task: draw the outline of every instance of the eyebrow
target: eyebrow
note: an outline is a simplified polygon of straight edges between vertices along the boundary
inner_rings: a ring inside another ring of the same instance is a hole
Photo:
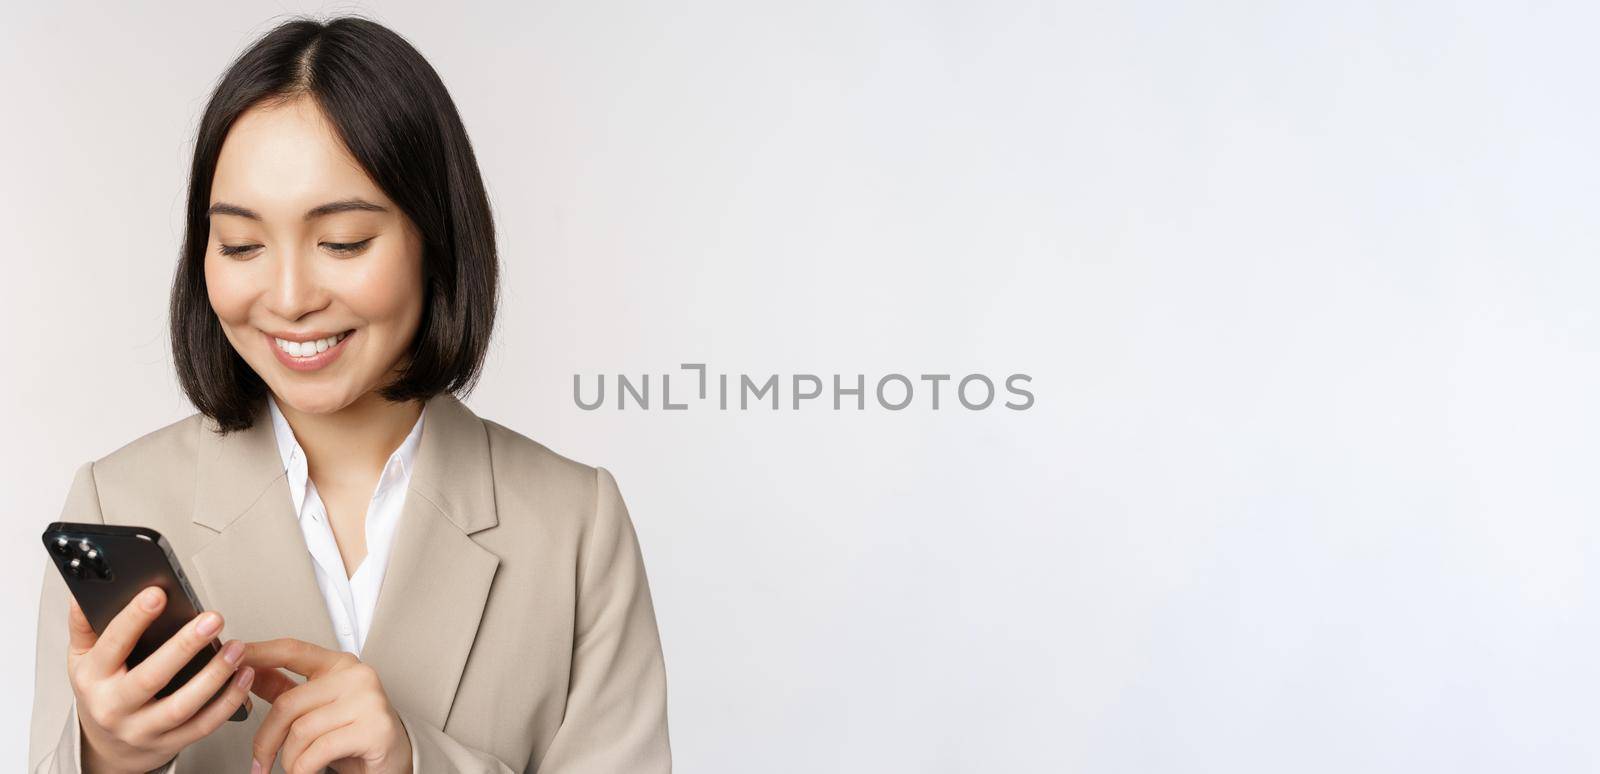
[[[323,216],[341,212],[356,211],[387,212],[389,208],[358,198],[352,198],[321,204],[305,212],[304,220],[309,221]],[[208,217],[219,214],[233,215],[259,221],[263,220],[260,214],[242,206],[226,202],[218,202],[210,206],[207,212]]]

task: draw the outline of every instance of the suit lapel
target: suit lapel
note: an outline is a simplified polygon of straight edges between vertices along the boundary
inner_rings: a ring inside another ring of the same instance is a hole
[[[423,432],[388,567],[361,658],[377,670],[393,703],[443,729],[477,631],[499,559],[468,536],[497,525],[487,429],[481,419],[454,398],[444,394],[427,402]],[[213,433],[215,425],[207,419],[201,437],[194,522],[220,533],[192,557],[203,603],[225,615],[227,636],[250,640],[293,637],[336,651],[339,647],[294,510],[265,401],[252,427],[223,436]]]
[[[335,650],[338,646],[294,509],[264,400],[252,427],[223,436],[214,433],[215,425],[206,419],[201,433],[194,522],[221,533],[192,556],[203,604],[224,614],[227,637],[251,640],[292,637]]]
[[[497,524],[487,429],[480,419],[453,397],[442,395],[428,401],[418,451],[392,552],[361,659],[378,670],[392,703],[443,729],[479,625],[499,559],[468,536]]]
[[[316,582],[312,561],[296,519],[285,478],[279,478],[257,503],[193,558],[202,583],[202,601],[225,616],[228,637],[253,641],[291,636],[335,651],[339,648],[323,596]]]

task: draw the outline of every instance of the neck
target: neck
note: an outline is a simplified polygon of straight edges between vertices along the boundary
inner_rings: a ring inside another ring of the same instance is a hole
[[[390,402],[372,391],[341,410],[325,414],[303,413],[282,401],[277,403],[305,454],[314,478],[316,471],[334,467],[350,470],[381,471],[393,451],[399,447],[416,423],[424,406],[421,401]]]

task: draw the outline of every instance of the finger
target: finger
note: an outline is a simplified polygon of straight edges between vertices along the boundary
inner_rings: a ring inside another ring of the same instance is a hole
[[[355,720],[348,706],[334,701],[302,715],[290,725],[289,731],[278,754],[286,769],[292,768],[314,741],[335,729],[351,724]],[[263,759],[263,771],[270,770],[271,759]]]
[[[319,680],[305,683],[280,695],[257,730],[252,743],[254,760],[262,762],[264,768],[269,768],[273,758],[282,747],[291,725],[303,715],[336,700],[340,693],[340,687],[327,680]]]
[[[252,691],[254,693],[270,703],[275,701],[282,694],[302,684],[281,670],[273,668],[264,668],[259,670]]]
[[[119,683],[119,697],[130,707],[142,706],[167,685],[180,670],[213,640],[223,625],[222,617],[214,611],[206,611],[195,617],[129,672]],[[212,690],[221,685],[221,681],[217,681]],[[228,673],[233,671],[230,663]]]
[[[170,742],[177,747],[185,747],[210,734],[230,718],[240,705],[249,702],[249,689],[255,676],[254,670],[249,667],[243,667],[237,671],[224,694],[198,712],[187,722],[164,735],[160,741],[164,744]]]
[[[317,774],[334,761],[358,755],[363,751],[364,740],[359,728],[351,724],[336,729],[319,737],[307,749],[286,771],[290,774]]]
[[[346,652],[329,650],[295,638],[281,638],[247,644],[244,663],[259,669],[282,667],[308,678],[314,678],[355,660],[354,656]]]
[[[94,669],[103,675],[113,674],[121,668],[140,637],[159,614],[166,602],[165,593],[158,587],[151,586],[141,591],[106,627],[85,657]]]
[[[243,653],[243,643],[235,640],[226,644],[201,671],[193,676],[171,695],[147,705],[137,713],[141,723],[149,721],[159,734],[176,728],[186,722],[194,715],[224,687],[236,670],[236,665]],[[131,672],[123,681],[129,681],[134,677]]]
[[[69,656],[75,658],[88,652],[94,645],[97,640],[98,636],[84,614],[75,597],[69,595],[68,627],[69,631]]]

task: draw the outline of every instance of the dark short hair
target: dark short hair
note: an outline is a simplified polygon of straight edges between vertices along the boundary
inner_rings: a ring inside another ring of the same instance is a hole
[[[440,77],[412,45],[388,28],[365,18],[348,16],[325,22],[299,17],[280,24],[256,41],[232,63],[213,91],[199,125],[190,176],[185,232],[170,299],[170,335],[178,378],[189,399],[225,433],[250,427],[268,390],[264,382],[231,347],[209,302],[203,265],[209,245],[209,199],[220,150],[233,121],[257,103],[275,104],[306,96],[313,98],[365,172],[417,226],[423,240],[423,308],[418,331],[401,374],[380,391],[390,401],[425,399],[444,392],[466,395],[480,375],[493,325],[498,289],[498,265],[491,208],[466,130]]]

